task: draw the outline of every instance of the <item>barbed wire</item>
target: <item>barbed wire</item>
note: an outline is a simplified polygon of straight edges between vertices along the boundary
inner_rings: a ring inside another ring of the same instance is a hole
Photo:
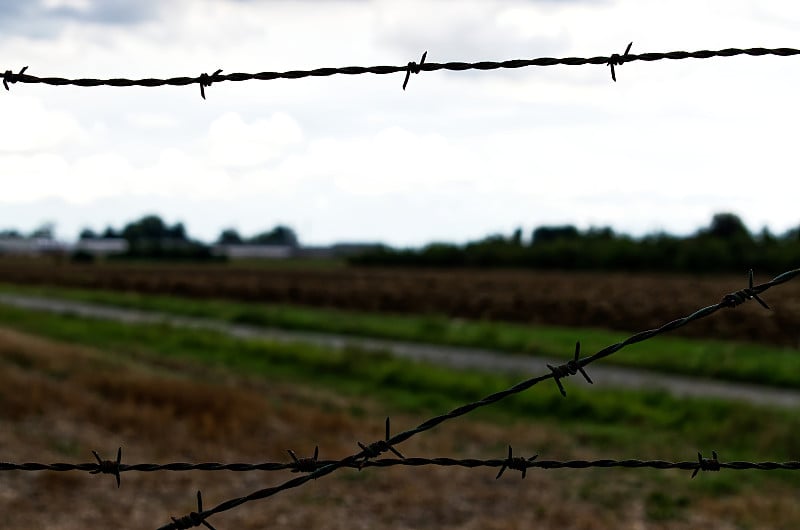
[[[560,392],[566,396],[560,379],[580,373],[589,379],[583,368],[589,364],[613,354],[628,345],[646,340],[658,335],[678,328],[696,320],[707,317],[724,308],[735,308],[749,300],[756,299],[764,308],[769,308],[759,295],[774,286],[782,284],[800,275],[800,268],[782,273],[764,284],[753,285],[753,271],[749,270],[748,287],[725,295],[720,302],[698,310],[688,316],[674,320],[658,328],[644,331],[603,349],[591,356],[579,359],[580,345],[576,344],[575,358],[557,367],[548,366],[551,372],[521,382],[505,390],[491,394],[480,400],[463,405],[447,413],[436,416],[409,430],[390,437],[390,419],[385,420],[385,437],[368,445],[358,442],[361,451],[313,470],[304,475],[271,487],[261,489],[244,496],[231,499],[207,510],[203,510],[201,497],[198,491],[198,510],[180,518],[172,518],[172,522],[159,528],[159,530],[183,530],[202,525],[212,528],[205,520],[215,514],[233,509],[246,503],[267,498],[283,491],[301,486],[311,480],[316,480],[341,468],[357,466],[359,469],[382,454],[391,451],[405,460],[394,446],[451,419],[462,416],[478,408],[495,403],[509,396],[522,392],[547,379],[555,379]],[[715,453],[713,459],[705,459],[699,455],[693,477],[699,469],[717,470],[720,466]]]
[[[514,69],[534,66],[543,67],[561,65],[575,66],[592,65],[609,66],[612,80],[616,82],[616,68],[626,63],[641,61],[652,62],[662,60],[705,59],[717,57],[752,56],[758,57],[767,55],[783,57],[800,55],[800,49],[790,48],[728,48],[716,50],[653,52],[638,54],[630,54],[631,41],[623,54],[614,53],[608,56],[555,58],[549,57],[495,61],[463,62],[448,62],[442,63],[426,62],[427,52],[423,53],[419,62],[411,61],[404,65],[390,66],[369,66],[325,67],[308,70],[266,71],[255,73],[235,73],[223,74],[223,69],[218,69],[212,74],[204,73],[193,77],[187,76],[164,78],[142,78],[138,79],[118,78],[71,78],[47,76],[42,77],[26,73],[28,65],[16,73],[7,69],[2,76],[3,86],[9,91],[9,84],[20,83],[86,87],[106,86],[117,87],[150,87],[199,85],[201,96],[205,100],[205,90],[214,83],[227,82],[241,82],[255,80],[267,81],[279,79],[300,79],[310,77],[324,77],[336,75],[354,75],[371,74],[382,75],[406,72],[402,88],[406,89],[411,74],[443,70],[452,71]]]
[[[514,456],[512,447],[508,445],[508,457],[489,459],[438,457],[431,458],[417,457],[383,458],[348,464],[342,467],[360,469],[372,467],[381,468],[400,466],[421,467],[426,466],[476,468],[500,468],[496,478],[500,478],[507,469],[521,471],[524,479],[527,468],[549,469],[628,468],[650,468],[658,470],[676,469],[693,471],[693,477],[700,471],[717,471],[721,469],[773,471],[777,470],[800,471],[800,461],[788,461],[784,462],[766,461],[761,462],[741,461],[719,462],[716,451],[712,452],[712,458],[705,458],[698,451],[698,459],[693,461],[675,461],[631,459],[620,460],[610,459],[582,460],[540,460],[538,454],[527,458]],[[93,451],[99,462],[75,463],[12,463],[0,462],[0,471],[17,471],[36,472],[40,471],[69,472],[79,471],[94,474],[110,474],[119,480],[120,474],[127,472],[182,472],[195,471],[218,472],[289,471],[297,473],[310,473],[338,462],[337,460],[321,460],[315,457],[297,458],[293,451],[288,450],[294,461],[288,462],[239,463],[204,462],[200,463],[177,462],[161,464],[151,463],[124,464],[117,460],[103,460]]]
[[[689,315],[669,322],[660,327],[638,333],[622,341],[609,346],[588,357],[580,358],[580,342],[576,342],[574,358],[559,366],[546,365],[550,372],[523,381],[509,388],[489,395],[480,400],[462,405],[447,413],[435,416],[413,428],[392,436],[390,430],[390,418],[385,419],[385,437],[369,444],[357,442],[360,451],[339,460],[319,460],[319,447],[315,448],[313,457],[299,458],[292,450],[288,450],[291,462],[237,463],[192,463],[178,462],[163,464],[125,464],[121,463],[122,449],[118,450],[115,460],[104,460],[93,450],[96,462],[75,464],[61,463],[0,463],[0,471],[82,471],[94,474],[109,474],[114,476],[119,488],[121,472],[188,471],[274,471],[287,470],[305,474],[274,486],[261,489],[242,497],[233,498],[207,510],[202,509],[202,495],[197,492],[198,510],[176,519],[158,530],[183,530],[202,525],[214,529],[207,520],[210,516],[233,509],[245,503],[267,498],[283,491],[294,488],[343,468],[352,468],[404,466],[454,466],[470,468],[487,467],[500,468],[496,478],[500,478],[506,470],[520,471],[524,479],[528,469],[646,468],[691,470],[694,478],[700,471],[739,470],[800,470],[800,461],[778,462],[756,462],[742,461],[720,462],[715,450],[710,458],[704,458],[700,452],[696,461],[676,461],[628,459],[624,460],[539,460],[537,455],[527,458],[514,456],[510,445],[505,459],[469,459],[404,457],[395,446],[442,423],[526,390],[547,379],[554,379],[560,393],[567,397],[561,379],[580,373],[588,382],[592,382],[584,368],[591,363],[609,356],[631,344],[644,341],[709,316],[724,308],[735,308],[749,300],[755,300],[765,309],[771,309],[759,295],[772,287],[785,283],[800,275],[800,268],[782,273],[766,283],[753,285],[753,270],[749,271],[747,287],[723,296],[720,302],[700,309]],[[398,458],[377,458],[390,451]]]

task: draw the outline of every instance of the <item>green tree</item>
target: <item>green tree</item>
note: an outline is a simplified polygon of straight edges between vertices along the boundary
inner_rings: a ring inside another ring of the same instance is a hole
[[[162,241],[166,240],[179,241],[188,241],[185,228],[183,223],[177,223],[171,227],[167,226],[159,216],[155,215],[147,215],[138,220],[128,224],[122,229],[122,236],[132,243],[140,241]]]
[[[718,213],[713,216],[710,226],[702,234],[722,239],[751,239],[751,234],[747,228],[738,216],[732,213]]]
[[[249,243],[265,245],[287,246],[296,247],[300,245],[296,234],[291,228],[283,225],[278,225],[269,231],[258,234],[248,239],[247,242]]]
[[[54,238],[55,226],[53,223],[48,222],[43,224],[34,230],[31,234],[30,238],[52,239]]]
[[[532,244],[550,243],[559,240],[574,240],[579,238],[579,233],[576,227],[571,225],[562,225],[560,226],[544,226],[536,228],[533,232],[532,237]]]
[[[90,228],[85,228],[80,232],[79,237],[80,240],[94,239],[98,237],[96,233]]]
[[[242,244],[243,240],[237,231],[233,228],[229,228],[222,231],[219,236],[217,240],[217,244],[227,245],[231,245]]]

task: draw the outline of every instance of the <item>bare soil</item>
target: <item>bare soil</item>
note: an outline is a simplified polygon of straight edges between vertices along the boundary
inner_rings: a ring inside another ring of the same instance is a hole
[[[43,284],[208,298],[223,298],[255,302],[282,303],[376,312],[441,314],[453,317],[571,326],[587,326],[630,331],[652,328],[721,300],[724,295],[746,287],[746,275],[706,276],[606,273],[545,272],[510,270],[327,269],[308,269],[222,265],[96,264],[85,265],[46,260],[0,260],[0,283]],[[775,311],[767,311],[753,303],[723,312],[713,319],[703,320],[675,332],[682,335],[748,340],[800,348],[800,281],[794,281],[763,295]],[[757,283],[770,278],[758,275]]]

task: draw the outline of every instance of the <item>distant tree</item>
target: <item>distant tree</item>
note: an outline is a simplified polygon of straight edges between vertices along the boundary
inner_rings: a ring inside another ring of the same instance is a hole
[[[19,239],[23,237],[19,231],[15,229],[5,229],[0,231],[0,238]]]
[[[130,223],[123,228],[121,236],[131,242],[142,241],[162,241],[166,240],[181,241],[188,241],[183,223],[178,223],[169,228],[160,217],[155,215],[148,215],[136,221]]]
[[[591,227],[586,234],[586,238],[605,240],[611,240],[615,238],[615,234],[612,228],[608,227]]]
[[[751,234],[747,228],[738,216],[732,213],[718,213],[713,216],[710,226],[706,229],[701,231],[704,235],[722,239],[751,239]]]
[[[798,226],[789,230],[781,235],[781,239],[785,241],[791,241],[793,242],[800,241],[800,226]]]
[[[144,240],[156,240],[163,239],[166,233],[166,226],[160,217],[153,215],[149,215],[128,224],[122,230],[122,236],[129,241],[134,242]]]
[[[764,226],[760,232],[757,237],[760,244],[767,245],[774,244],[777,242],[777,238],[772,233],[767,226]]]
[[[249,243],[265,245],[282,245],[294,247],[298,247],[299,243],[297,236],[292,229],[283,225],[279,225],[269,231],[261,233],[248,239],[247,242]]]
[[[577,228],[571,225],[563,225],[561,226],[544,226],[536,228],[533,232],[532,239],[532,244],[546,243],[561,240],[571,240],[578,239],[579,235]]]
[[[233,245],[242,244],[243,240],[237,231],[233,228],[229,228],[222,231],[220,235],[217,240],[217,244],[228,245]]]
[[[43,224],[36,229],[31,233],[31,238],[52,239],[54,238],[55,224],[47,222]]]
[[[513,245],[520,246],[522,245],[522,228],[518,227],[513,233],[511,237],[511,242]]]
[[[89,228],[85,228],[80,232],[79,237],[80,240],[95,239],[99,236],[91,229]]]
[[[100,237],[105,238],[118,238],[122,237],[122,234],[116,231],[113,227],[109,226],[107,226]]]
[[[185,227],[183,223],[179,222],[166,230],[168,238],[177,240],[186,241],[187,237]]]

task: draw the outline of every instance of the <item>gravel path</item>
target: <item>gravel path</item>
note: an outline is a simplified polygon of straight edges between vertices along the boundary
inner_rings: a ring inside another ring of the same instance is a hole
[[[41,297],[0,294],[0,304],[27,309],[131,323],[165,323],[173,326],[218,331],[235,337],[283,342],[303,342],[336,349],[352,346],[366,350],[388,352],[398,357],[466,369],[475,369],[514,374],[519,376],[541,374],[548,364],[559,365],[560,360],[543,357],[512,354],[484,349],[446,346],[312,332],[283,330],[235,324],[218,320],[188,317],[162,313]],[[800,407],[800,391],[661,373],[598,363],[591,366],[589,372],[596,386],[604,387],[662,389],[676,396],[712,397],[750,402],[755,404],[788,407]],[[572,377],[567,384],[589,386],[581,377]]]

